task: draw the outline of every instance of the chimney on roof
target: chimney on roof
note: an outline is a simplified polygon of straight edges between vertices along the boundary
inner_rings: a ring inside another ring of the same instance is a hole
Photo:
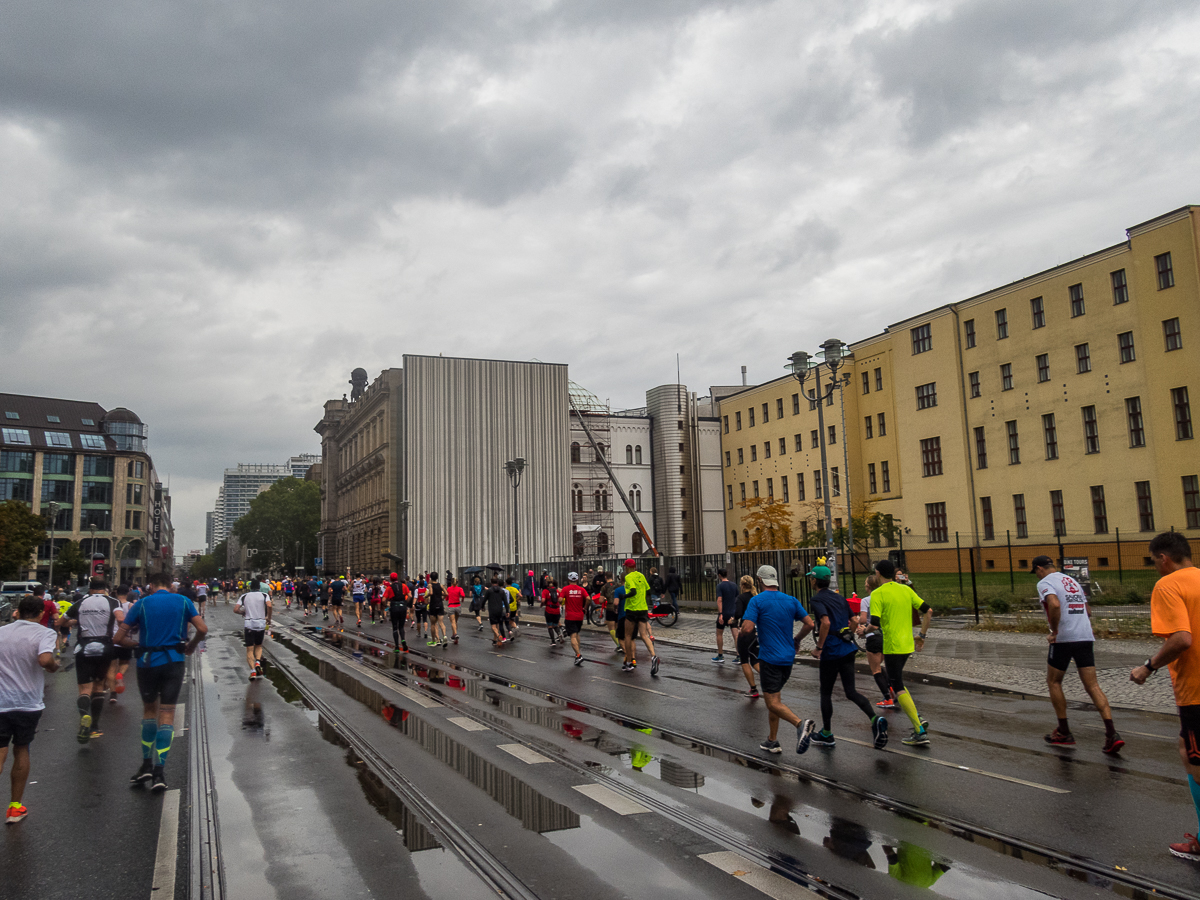
[[[747,366],[743,365],[742,364],[741,369],[742,386],[747,386]]]

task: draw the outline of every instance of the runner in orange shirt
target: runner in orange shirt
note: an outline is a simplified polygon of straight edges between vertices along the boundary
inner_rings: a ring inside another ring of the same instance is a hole
[[[1193,642],[1193,635],[1200,631],[1200,570],[1193,565],[1189,543],[1181,533],[1168,532],[1157,535],[1149,544],[1151,559],[1161,577],[1154,587],[1151,599],[1151,625],[1154,635],[1165,638],[1163,645],[1144,663],[1131,671],[1130,679],[1140,685],[1162,666],[1169,666],[1181,727],[1179,747],[1193,801],[1200,819],[1200,683],[1200,642]],[[1195,835],[1185,833],[1185,841],[1168,845],[1171,853],[1185,859],[1200,861],[1200,843]]]

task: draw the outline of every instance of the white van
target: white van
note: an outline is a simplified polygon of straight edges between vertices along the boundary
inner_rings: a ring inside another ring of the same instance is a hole
[[[37,581],[5,581],[0,584],[0,599],[6,599],[13,600],[18,599],[25,594],[31,593],[34,588],[42,586],[42,583]]]

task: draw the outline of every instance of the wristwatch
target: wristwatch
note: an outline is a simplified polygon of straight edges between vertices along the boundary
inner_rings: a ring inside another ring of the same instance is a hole
[[[1155,673],[1157,670],[1151,663],[1151,658],[1147,658],[1143,665],[1151,674]]]
[[[922,632],[918,635],[921,640],[925,640],[927,638],[927,634],[928,633]]]

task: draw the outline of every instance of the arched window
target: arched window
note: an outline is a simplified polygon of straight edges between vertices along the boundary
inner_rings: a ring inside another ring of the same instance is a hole
[[[748,546],[750,541],[749,534],[748,530],[744,529],[743,532],[743,545]]]
[[[642,464],[642,449],[641,445],[636,445],[634,453],[634,460],[635,464],[640,465]]]
[[[608,490],[604,490],[601,495],[602,505],[601,509],[605,511],[609,510],[610,502],[610,495]]]
[[[579,484],[573,484],[571,493],[572,495],[572,507],[573,511],[583,512],[583,493]]]
[[[609,537],[605,532],[601,531],[597,533],[597,555],[606,555],[609,551]]]
[[[599,489],[595,489],[594,494],[593,501],[594,499],[593,510],[596,511],[601,511],[601,493]]]
[[[580,444],[577,442],[572,442],[570,451],[571,457],[571,463],[576,464],[581,463],[581,453]]]
[[[635,509],[640,512],[642,509],[642,493],[639,488],[636,492],[636,496]]]
[[[597,459],[604,458],[608,458],[608,447],[603,444],[597,444],[598,450],[598,455]]]
[[[636,556],[642,554],[643,550],[643,539],[640,532],[634,532],[632,539],[632,555]]]
[[[631,507],[636,509],[636,493],[634,489],[630,489],[629,494],[629,502]]]
[[[634,454],[632,445],[627,445],[626,450],[626,465],[632,465],[634,461]]]
[[[737,534],[736,530],[731,530],[731,537],[730,546],[732,547],[737,546]]]

